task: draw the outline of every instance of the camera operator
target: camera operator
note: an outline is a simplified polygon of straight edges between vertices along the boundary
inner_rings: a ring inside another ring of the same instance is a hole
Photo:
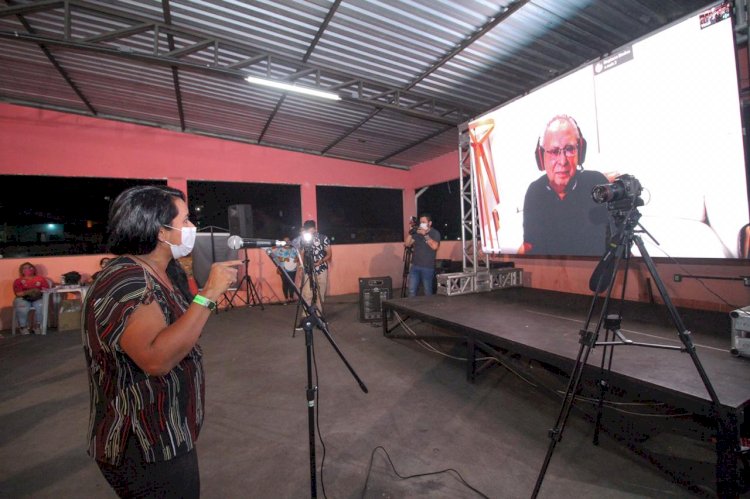
[[[425,295],[433,295],[433,283],[435,272],[435,264],[436,254],[440,244],[440,234],[436,229],[432,228],[432,217],[428,214],[422,214],[419,219],[419,226],[410,230],[405,242],[405,246],[413,248],[413,255],[408,279],[409,283],[409,297],[416,296],[420,283],[422,283]]]
[[[327,288],[328,274],[328,266],[332,256],[332,251],[329,238],[316,230],[316,222],[312,220],[306,220],[303,225],[300,237],[296,238],[293,244],[299,249],[305,267],[303,276],[302,295],[305,300],[318,307],[321,312]],[[316,302],[312,303],[314,285],[316,290]],[[308,268],[311,262],[313,269]],[[313,281],[309,278],[312,273]]]

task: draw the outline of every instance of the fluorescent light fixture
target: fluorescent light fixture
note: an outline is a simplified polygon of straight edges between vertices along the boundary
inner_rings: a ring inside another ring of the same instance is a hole
[[[308,95],[333,100],[341,100],[341,97],[336,93],[317,90],[312,88],[299,86],[292,84],[275,81],[251,76],[247,76],[245,80],[252,84],[270,87],[286,91]]]

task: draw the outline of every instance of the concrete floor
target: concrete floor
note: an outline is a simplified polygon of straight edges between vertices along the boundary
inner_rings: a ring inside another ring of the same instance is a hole
[[[529,498],[549,443],[546,431],[553,426],[561,403],[502,368],[490,369],[473,385],[466,382],[464,362],[430,352],[414,342],[384,339],[380,328],[357,321],[357,296],[331,298],[326,310],[334,339],[370,390],[364,395],[322,333],[315,332],[315,349],[319,379],[319,426],[326,448],[323,480],[328,498],[468,498],[481,497],[460,483],[454,473],[402,480],[393,472],[381,450],[375,453],[367,488],[363,493],[372,451],[380,445],[387,450],[401,476],[454,468],[473,486],[491,498]],[[310,496],[304,333],[291,337],[295,306],[269,305],[262,312],[258,307],[237,309],[212,317],[201,340],[207,377],[206,421],[198,443],[203,498],[301,498]],[[0,341],[0,497],[69,498],[105,498],[116,497],[84,451],[88,412],[88,392],[83,353],[78,332],[53,330],[46,336],[4,336]],[[539,497],[567,498],[688,497],[695,495],[634,453],[605,435],[599,447],[591,444],[593,425],[573,412],[552,460]],[[436,347],[460,356],[460,349],[444,344]],[[318,471],[323,450],[318,442]],[[710,447],[697,449],[710,457]]]

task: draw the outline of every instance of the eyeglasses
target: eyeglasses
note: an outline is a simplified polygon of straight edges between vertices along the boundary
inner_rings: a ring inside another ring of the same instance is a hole
[[[559,156],[562,152],[567,157],[572,157],[577,154],[578,148],[576,145],[571,145],[569,144],[562,148],[557,147],[552,149],[543,149],[544,152],[548,157],[555,158]]]

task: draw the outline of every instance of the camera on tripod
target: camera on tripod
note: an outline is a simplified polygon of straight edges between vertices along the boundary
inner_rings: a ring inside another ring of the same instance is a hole
[[[608,203],[608,208],[612,210],[625,209],[623,208],[642,206],[644,201],[639,197],[643,190],[641,183],[632,175],[624,174],[619,176],[611,183],[594,186],[591,193],[593,200],[597,203]]]

